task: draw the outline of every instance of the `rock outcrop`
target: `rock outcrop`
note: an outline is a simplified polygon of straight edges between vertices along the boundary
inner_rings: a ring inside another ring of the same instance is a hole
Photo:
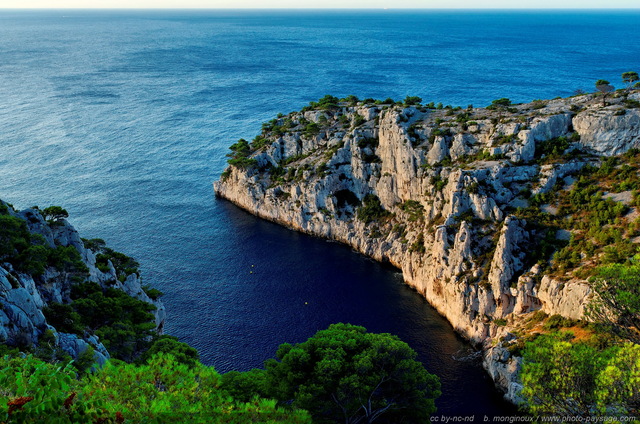
[[[517,400],[515,376],[520,365],[505,349],[491,348],[492,342],[508,333],[509,324],[521,316],[537,310],[579,319],[590,294],[589,285],[578,279],[541,275],[539,246],[543,233],[521,216],[520,209],[528,207],[531,196],[543,194],[566,183],[566,178],[604,155],[617,155],[639,145],[640,139],[637,110],[625,110],[620,103],[604,108],[589,95],[575,98],[515,106],[508,110],[434,110],[421,107],[377,104],[338,105],[319,110],[300,112],[272,121],[254,142],[247,162],[228,168],[214,185],[215,193],[254,214],[296,230],[344,243],[377,260],[389,262],[401,269],[406,283],[418,290],[463,336],[487,348],[485,364],[513,402]],[[567,152],[575,153],[558,159],[551,156],[551,147],[568,142]]]
[[[81,355],[91,346],[94,350],[94,358],[98,364],[103,364],[109,357],[109,352],[94,334],[79,335],[60,332],[47,322],[42,309],[53,303],[69,303],[72,285],[80,281],[87,281],[100,284],[104,288],[108,287],[119,289],[131,296],[155,306],[154,313],[157,331],[162,334],[165,318],[165,308],[161,301],[150,299],[142,287],[139,275],[135,272],[125,275],[118,273],[110,260],[100,270],[96,257],[99,252],[87,247],[74,227],[64,219],[47,222],[39,209],[26,209],[18,212],[0,200],[1,213],[23,220],[33,241],[38,237],[49,248],[71,248],[78,252],[83,269],[81,273],[60,268],[46,264],[44,269],[36,273],[17,268],[9,261],[0,263],[0,341],[11,346],[24,347],[32,347],[37,345],[41,337],[48,331],[52,334],[58,347],[75,359]],[[8,243],[8,235],[3,232],[1,243]]]

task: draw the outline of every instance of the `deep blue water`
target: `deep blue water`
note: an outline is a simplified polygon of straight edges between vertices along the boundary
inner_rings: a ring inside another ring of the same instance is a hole
[[[490,414],[510,412],[476,362],[453,361],[452,355],[469,348],[416,293],[402,284],[400,275],[341,246],[295,233],[250,216],[226,202],[214,199],[211,184],[224,168],[226,147],[240,137],[253,138],[262,123],[280,112],[294,111],[326,94],[400,99],[409,94],[452,105],[484,104],[503,96],[519,101],[570,95],[576,89],[591,90],[596,79],[605,78],[619,86],[621,72],[640,69],[640,12],[547,12],[241,11],[0,11],[0,198],[19,206],[61,204],[72,214],[72,221],[85,237],[103,237],[112,246],[139,259],[145,280],[164,291],[168,314],[167,331],[198,348],[204,362],[224,371],[257,367],[274,354],[279,342],[301,342],[318,330],[339,321],[363,325],[372,330],[397,334],[419,352],[420,359],[443,380],[443,395],[438,403],[441,414]]]

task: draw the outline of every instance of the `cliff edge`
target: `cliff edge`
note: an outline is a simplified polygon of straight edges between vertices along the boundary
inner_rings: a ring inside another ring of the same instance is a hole
[[[162,334],[165,320],[165,307],[157,297],[158,292],[142,285],[136,261],[106,247],[103,240],[96,239],[90,240],[82,239],[76,230],[65,218],[67,214],[62,208],[54,207],[55,213],[50,216],[36,207],[17,211],[10,204],[0,201],[0,334],[0,342],[10,346],[28,350],[37,349],[44,339],[49,349],[60,349],[73,359],[77,359],[91,347],[96,362],[102,366],[110,357],[110,353],[93,330],[108,323],[93,322],[85,328],[81,328],[80,316],[67,305],[78,299],[85,301],[83,306],[87,317],[107,311],[99,311],[103,305],[96,303],[105,300],[114,308],[121,292],[143,304],[142,310],[151,314],[153,334]],[[101,296],[102,292],[115,293],[107,299]],[[73,293],[80,286],[85,293]],[[127,307],[132,310],[137,306],[129,302]],[[123,339],[123,345],[130,342]]]
[[[640,240],[632,227],[636,221],[637,149],[640,145],[640,92],[613,98],[606,107],[593,94],[515,105],[501,98],[487,108],[458,108],[418,104],[410,98],[400,103],[326,97],[304,109],[265,123],[261,134],[250,143],[242,139],[231,147],[231,164],[214,185],[215,193],[254,214],[302,232],[342,242],[375,259],[391,263],[402,270],[405,282],[422,294],[462,335],[485,348],[485,367],[510,400],[517,401],[519,358],[507,348],[517,340],[517,332],[536,311],[581,320],[592,291],[587,281],[588,271],[602,263],[620,262],[635,254]],[[612,239],[591,242],[601,236],[590,232],[590,225],[613,229]],[[611,213],[593,224],[589,206],[594,210],[611,209]],[[613,260],[607,250],[612,246],[623,253]],[[606,178],[601,178],[603,165],[611,168]],[[591,190],[583,200],[576,197],[585,190]]]

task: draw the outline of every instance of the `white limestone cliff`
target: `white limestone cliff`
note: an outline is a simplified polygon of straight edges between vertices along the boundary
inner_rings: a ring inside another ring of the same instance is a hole
[[[541,112],[522,105],[507,119],[494,111],[472,110],[473,120],[460,124],[435,111],[408,107],[370,106],[345,106],[320,113],[304,112],[304,118],[314,122],[326,121],[319,135],[310,138],[302,133],[301,113],[289,115],[294,125],[284,136],[270,136],[271,145],[252,154],[258,167],[229,167],[214,185],[215,193],[254,214],[302,232],[339,241],[377,260],[387,261],[401,269],[406,283],[415,288],[464,336],[487,349],[485,366],[512,401],[517,401],[517,359],[510,360],[508,351],[490,347],[498,335],[507,333],[493,322],[512,319],[537,310],[580,319],[591,290],[584,281],[559,282],[550,276],[539,277],[540,270],[532,254],[540,234],[514,215],[517,208],[528,204],[528,194],[544,193],[594,159],[586,158],[543,164],[536,150],[540,143],[577,132],[581,137],[572,146],[600,155],[616,155],[640,144],[637,111],[631,110],[620,116],[617,107],[571,112],[578,105],[588,104],[589,98],[553,103]],[[366,224],[356,217],[357,205],[372,193],[392,216]],[[343,125],[342,115],[350,118],[357,114],[367,121],[356,127]],[[273,177],[274,167],[281,176]]]
[[[51,303],[66,303],[70,301],[71,288],[74,283],[72,273],[49,266],[42,275],[35,276],[15,269],[10,263],[0,263],[0,341],[9,345],[22,347],[36,345],[47,329],[52,332],[60,348],[75,359],[85,352],[89,346],[94,347],[94,358],[100,366],[109,358],[109,353],[96,336],[88,334],[81,336],[59,332],[47,323],[42,309]],[[61,219],[52,224],[46,221],[38,209],[27,209],[17,212],[0,200],[0,206],[7,206],[7,213],[24,220],[31,234],[40,234],[49,247],[72,247],[77,250],[83,263],[87,267],[86,281],[97,283],[104,287],[110,287],[122,290],[130,296],[156,306],[154,313],[157,331],[161,334],[166,316],[164,304],[159,300],[151,300],[142,288],[139,276],[135,273],[126,276],[125,281],[120,281],[113,265],[109,260],[109,268],[105,273],[96,266],[96,252],[86,247],[75,228],[67,220]]]

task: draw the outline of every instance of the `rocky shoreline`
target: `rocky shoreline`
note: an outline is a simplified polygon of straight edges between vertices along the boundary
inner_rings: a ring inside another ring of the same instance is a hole
[[[580,320],[591,290],[584,278],[547,272],[540,256],[540,240],[549,236],[517,213],[535,197],[573,183],[571,177],[587,165],[640,146],[640,109],[627,106],[640,97],[637,93],[613,99],[606,108],[593,95],[487,108],[433,108],[420,105],[361,102],[322,104],[268,122],[240,161],[229,167],[214,185],[215,194],[256,215],[298,231],[343,243],[376,260],[388,262],[402,270],[404,281],[424,296],[462,335],[485,350],[483,365],[511,402],[518,402],[517,374],[521,360],[506,348],[514,329],[536,310]],[[555,144],[568,143],[561,159],[544,153]],[[551,242],[566,240],[571,232],[558,231]]]
[[[53,304],[67,304],[71,302],[71,287],[79,281],[97,283],[103,289],[117,289],[136,299],[154,306],[153,314],[155,318],[155,334],[162,334],[166,316],[165,308],[161,300],[150,298],[144,289],[138,272],[117,270],[110,258],[100,265],[97,259],[101,249],[85,245],[90,241],[82,239],[74,227],[65,219],[46,220],[41,210],[34,208],[17,211],[10,205],[0,200],[0,205],[7,215],[24,222],[32,240],[41,240],[42,245],[50,249],[63,248],[72,248],[78,252],[83,270],[60,268],[48,265],[44,268],[44,272],[35,274],[17,268],[9,262],[0,263],[0,340],[9,346],[31,349],[37,346],[46,331],[53,335],[55,347],[60,348],[73,359],[77,359],[91,347],[94,351],[94,361],[102,366],[111,356],[97,336],[87,332],[81,335],[61,332],[47,322],[43,311],[46,306]]]

